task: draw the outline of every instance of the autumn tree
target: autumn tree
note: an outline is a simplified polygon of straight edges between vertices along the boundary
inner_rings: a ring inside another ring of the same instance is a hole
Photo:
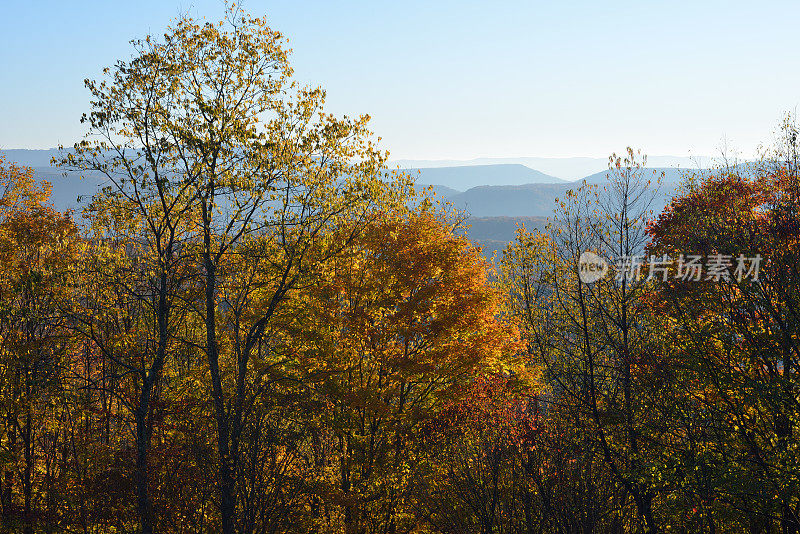
[[[193,340],[206,353],[217,429],[218,489],[223,532],[233,533],[237,506],[236,478],[241,432],[260,376],[252,372],[251,361],[279,304],[287,297],[300,277],[336,254],[340,247],[310,258],[309,247],[339,225],[343,214],[363,212],[384,196],[381,168],[386,157],[375,148],[366,129],[367,117],[338,119],[323,112],[324,91],[294,84],[282,35],[268,27],[265,20],[244,14],[231,4],[225,20],[218,23],[200,23],[184,16],[159,40],[151,37],[134,42],[135,58],[106,70],[108,81],[86,83],[92,94],[92,111],[84,117],[90,126],[89,138],[76,146],[63,162],[69,166],[102,172],[112,184],[98,200],[116,207],[123,206],[141,221],[142,239],[153,252],[159,306],[154,316],[159,337],[142,380],[142,409],[164,363],[174,270],[188,251],[198,266],[204,297],[191,303],[203,326],[203,339]],[[270,263],[271,272],[257,290],[270,296],[248,324],[233,333],[222,317],[226,299],[234,298],[248,306],[252,284],[235,297],[227,296],[222,274],[232,267],[239,245],[257,234],[273,255],[256,260]],[[181,227],[190,229],[192,245],[182,246]],[[144,489],[139,489],[142,513],[146,513]]]
[[[425,210],[408,214],[385,214],[368,224],[346,256],[330,264],[325,276],[306,291],[290,332],[304,382],[313,384],[314,394],[323,407],[315,434],[322,497],[341,514],[329,528],[343,528],[348,532],[389,532],[408,529],[413,522],[408,493],[416,462],[415,451],[421,429],[447,403],[464,394],[464,385],[483,373],[507,370],[515,353],[514,329],[497,320],[498,299],[487,281],[487,265],[475,248],[454,232],[441,215]],[[333,466],[333,473],[326,473],[326,466]]]
[[[674,352],[675,413],[682,416],[673,418],[685,438],[673,443],[695,467],[692,497],[708,523],[767,530],[777,523],[783,532],[798,532],[800,511],[796,455],[798,335],[797,225],[797,176],[792,154],[783,161],[773,157],[756,166],[721,170],[688,187],[651,226],[653,252],[722,258],[728,265],[719,275],[688,280],[677,277],[660,286],[653,304],[674,333],[667,350]],[[745,515],[730,514],[730,508],[742,510]]]
[[[648,171],[636,153],[629,149],[624,157],[611,156],[607,181],[600,186],[585,184],[568,192],[559,203],[548,236],[520,232],[517,241],[504,253],[500,283],[508,297],[509,312],[519,318],[523,325],[531,358],[547,370],[546,378],[553,388],[553,403],[566,407],[552,413],[572,413],[583,440],[581,464],[586,468],[584,479],[591,486],[594,468],[607,471],[633,502],[643,527],[649,531],[658,529],[652,503],[657,491],[652,483],[643,443],[649,428],[647,401],[650,395],[647,383],[637,382],[636,367],[650,358],[652,329],[648,322],[644,300],[647,277],[642,257],[647,240],[646,227],[654,194]],[[584,280],[579,268],[584,253],[591,253],[611,265],[610,274],[597,280]],[[588,524],[582,528],[591,530],[594,519],[587,515]],[[596,494],[590,486],[588,494]]]
[[[424,449],[419,453],[420,468],[414,472],[415,513],[426,523],[440,532],[515,532],[534,528],[533,516],[539,516],[531,499],[536,490],[523,473],[525,461],[538,445],[538,407],[531,384],[520,383],[515,376],[478,375],[473,381],[462,385],[466,392],[442,406],[434,417],[424,425],[423,436]]]
[[[6,165],[0,158],[0,185],[3,195],[0,199],[0,367],[2,379],[1,397],[4,414],[3,450],[4,468],[3,516],[7,519],[13,511],[14,469],[19,478],[22,497],[25,532],[33,532],[37,478],[39,473],[37,442],[52,430],[51,419],[54,415],[63,375],[62,369],[72,347],[67,311],[69,298],[66,276],[80,249],[78,230],[70,215],[57,212],[49,202],[49,184],[35,182],[32,169]]]

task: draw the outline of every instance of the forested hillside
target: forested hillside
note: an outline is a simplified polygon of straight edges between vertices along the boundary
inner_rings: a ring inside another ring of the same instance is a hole
[[[410,176],[386,169],[388,154],[379,148],[366,117],[325,113],[325,91],[295,83],[285,36],[231,5],[219,24],[180,16],[164,35],[135,41],[133,56],[107,69],[102,80],[88,80],[87,138],[59,153],[58,169],[90,178],[87,201],[74,213],[34,169],[0,157],[0,522],[5,533],[381,533],[800,532],[800,141],[791,114],[758,164],[726,166],[669,180],[633,148],[609,157],[609,171],[587,182],[470,188],[450,206],[418,191]],[[517,217],[481,217],[476,205],[493,206]],[[475,243],[499,253],[489,262]]]

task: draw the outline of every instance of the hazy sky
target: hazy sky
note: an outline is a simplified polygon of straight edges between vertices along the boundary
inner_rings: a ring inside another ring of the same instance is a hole
[[[373,117],[372,128],[395,157],[420,159],[531,156],[604,156],[631,144],[655,155],[715,154],[723,136],[744,155],[752,154],[759,142],[767,141],[783,113],[800,105],[800,56],[797,27],[800,2],[661,2],[385,1],[343,2],[331,1],[247,0],[243,6],[252,13],[267,14],[273,27],[289,36],[297,78],[327,88],[329,111],[351,114],[368,113]],[[0,7],[0,148],[42,148],[75,142],[84,132],[78,118],[89,106],[82,79],[99,77],[102,67],[131,54],[129,39],[162,32],[169,20],[183,12],[215,20],[224,14],[219,0],[2,1]]]

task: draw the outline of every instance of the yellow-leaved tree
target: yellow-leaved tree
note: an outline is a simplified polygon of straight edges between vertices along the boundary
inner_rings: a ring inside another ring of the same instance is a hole
[[[22,497],[22,513],[25,532],[33,532],[33,516],[35,512],[35,479],[42,475],[37,469],[37,442],[44,440],[53,426],[49,423],[56,415],[63,363],[67,359],[72,342],[67,323],[69,295],[66,277],[80,250],[81,242],[77,228],[69,213],[59,213],[49,201],[50,187],[48,183],[35,181],[33,169],[5,163],[0,156],[0,308],[0,408],[2,412],[2,457],[3,483],[2,504],[4,521],[18,510],[13,495],[17,487]]]
[[[232,533],[236,528],[240,436],[264,377],[253,369],[252,360],[268,333],[272,316],[302,278],[345,250],[362,229],[353,225],[348,239],[332,241],[325,238],[353,220],[361,220],[376,205],[395,202],[383,171],[386,155],[376,148],[367,129],[368,116],[338,118],[324,112],[325,93],[321,89],[302,87],[293,81],[284,38],[261,18],[251,16],[230,5],[223,20],[215,24],[182,17],[160,37],[134,41],[135,56],[106,70],[107,80],[85,82],[92,94],[91,112],[83,117],[90,127],[89,136],[64,157],[62,163],[70,168],[103,173],[109,184],[92,204],[98,222],[123,217],[128,239],[141,244],[151,265],[155,308],[150,317],[154,339],[140,372],[137,489],[142,532],[154,531],[146,473],[150,433],[146,423],[152,393],[169,355],[168,346],[178,334],[171,326],[177,298],[187,302],[199,324],[199,337],[183,340],[199,348],[206,355],[216,427],[217,483],[222,532]],[[242,261],[258,262],[262,278],[226,284],[223,274],[235,269],[248,272]],[[193,291],[181,277],[195,266],[201,296],[187,299],[180,294]],[[256,236],[270,256],[251,254],[246,259],[237,252]],[[260,308],[249,313],[247,323],[231,320],[231,311],[251,306],[256,291]]]

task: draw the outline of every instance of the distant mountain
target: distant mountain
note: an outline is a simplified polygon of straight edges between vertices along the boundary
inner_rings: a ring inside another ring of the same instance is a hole
[[[530,232],[537,230],[543,232],[548,222],[547,217],[470,217],[464,222],[469,226],[464,233],[470,241],[481,247],[483,255],[490,258],[495,252],[499,256],[503,249],[507,247],[510,241],[514,240],[518,228],[523,226]]]
[[[390,161],[390,167],[399,166],[404,169],[452,167],[509,164],[520,164],[558,178],[569,181],[579,180],[588,175],[605,171],[608,166],[608,158],[574,157],[562,158],[518,157],[516,158],[480,158],[469,160],[413,160],[407,159]],[[648,165],[654,167],[664,167],[686,169],[692,169],[712,167],[718,163],[714,158],[706,157],[650,156],[648,160]],[[498,182],[491,182],[484,185],[505,185]]]
[[[517,228],[523,224],[530,230],[544,230],[548,220],[552,217],[556,198],[563,198],[567,190],[580,186],[580,182],[566,182],[553,176],[527,167],[519,162],[493,165],[478,165],[418,168],[409,173],[417,179],[418,188],[429,187],[436,193],[436,197],[449,202],[468,216],[466,223],[471,226],[465,232],[468,238],[482,248],[483,253],[487,258],[500,253],[515,237]],[[37,178],[52,182],[54,203],[60,209],[80,209],[106,181],[102,176],[90,174],[82,179],[73,173],[66,176],[60,169],[50,167],[50,158],[60,155],[57,150],[7,150],[0,152],[13,162],[34,167]],[[686,170],[666,166],[648,170],[657,174],[665,173],[663,182],[652,206],[653,211],[660,212],[673,196]],[[589,184],[602,184],[606,181],[607,170],[593,172],[584,178]],[[591,158],[569,158],[573,160],[591,160]],[[78,197],[83,197],[84,203],[78,203]]]
[[[441,198],[449,198],[456,195],[460,194],[462,192],[451,188],[437,184],[426,184],[416,183],[418,189],[426,188],[431,189],[434,193],[436,197]]]
[[[553,215],[556,198],[563,198],[567,190],[579,187],[580,183],[564,183],[560,184],[529,184],[518,186],[484,186],[476,187],[462,193],[441,195],[443,199],[450,203],[456,208],[474,217],[549,217]],[[665,180],[656,193],[651,208],[657,213],[663,209],[674,195],[679,185],[678,181],[669,182]]]
[[[52,199],[56,207],[61,210],[78,210],[85,206],[91,198],[107,181],[100,173],[85,172],[82,179],[78,173],[65,173],[63,169],[51,167],[51,159],[61,157],[61,152],[57,149],[36,150],[32,149],[9,149],[0,151],[6,160],[20,165],[34,168],[36,178],[50,182],[52,189]],[[77,201],[80,196],[83,202]]]
[[[696,170],[665,167],[658,168],[649,168],[644,170],[642,174],[643,178],[651,179],[654,185],[658,178],[662,180],[662,187],[671,187],[681,182],[681,181],[687,173],[698,173],[705,174],[710,171],[707,169],[700,169]],[[601,184],[606,182],[609,170],[595,173],[584,178],[577,182],[585,181],[590,184]]]
[[[60,169],[48,167],[33,167],[37,179],[49,181],[52,187],[52,199],[55,206],[60,210],[79,210],[83,208],[107,181],[103,176],[96,173],[86,173],[83,178],[76,173],[65,173]]]
[[[509,217],[532,216],[551,216],[555,206],[554,202],[555,198],[562,196],[566,190],[576,186],[570,183],[558,184],[535,184],[492,186],[482,186],[471,188],[465,192],[443,197],[456,208],[465,212],[474,217],[483,217],[504,216]]]
[[[36,149],[12,149],[0,150],[0,154],[4,155],[8,160],[18,164],[33,167],[50,167],[51,158],[55,157],[59,157],[60,153],[57,148],[40,150]]]
[[[411,175],[416,178],[418,183],[427,184],[434,184],[454,189],[458,191],[465,191],[474,187],[488,184],[497,185],[518,185],[534,183],[563,183],[563,180],[519,164],[499,164],[497,165],[482,165],[432,168],[414,168],[405,170]]]
[[[443,167],[430,167],[414,169],[410,174],[416,178],[418,184],[432,184],[437,197],[446,200],[475,218],[492,217],[552,217],[556,197],[562,198],[566,190],[579,186],[578,182],[567,182],[517,163],[504,165],[475,165]],[[88,200],[105,182],[102,176],[92,175],[80,180],[74,173],[64,177],[62,171],[49,167],[50,159],[60,153],[56,150],[15,150],[0,151],[10,160],[35,168],[37,176],[52,182],[55,205],[61,209],[76,209],[80,207],[77,198],[82,197]],[[666,205],[674,193],[682,176],[686,171],[667,166],[651,169],[656,173],[665,173],[664,180],[653,206],[654,210],[659,211]],[[602,183],[606,178],[607,171],[603,170],[584,177],[590,183]],[[591,160],[598,164],[599,158],[565,158],[571,160]],[[529,161],[548,158],[525,158]],[[483,236],[484,241],[494,239]]]

